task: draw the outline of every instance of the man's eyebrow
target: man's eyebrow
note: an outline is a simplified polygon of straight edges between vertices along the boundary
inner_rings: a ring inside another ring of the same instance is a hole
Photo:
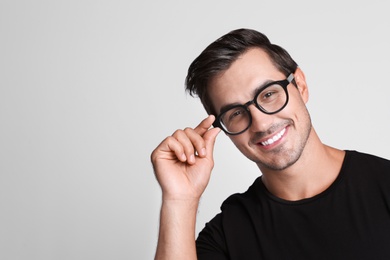
[[[219,114],[220,114],[226,111],[235,106],[242,105],[243,105],[243,104],[236,102],[235,103],[231,103],[223,106],[220,108]]]
[[[261,84],[252,91],[252,95],[253,97],[263,88],[267,85],[273,82],[276,82],[273,80],[267,80]]]
[[[273,80],[267,80],[261,84],[252,91],[252,97],[254,98],[255,95],[263,88],[267,85],[275,81]],[[222,106],[220,109],[219,113],[222,113],[226,111],[235,106],[242,105],[244,105],[244,103],[243,103],[233,102],[235,103],[230,103]],[[247,103],[249,101],[248,99]]]

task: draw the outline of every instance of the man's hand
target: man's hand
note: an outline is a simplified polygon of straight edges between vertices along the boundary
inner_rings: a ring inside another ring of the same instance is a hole
[[[160,221],[159,236],[155,259],[196,259],[195,236],[195,230],[196,214],[199,200],[209,181],[212,169],[214,165],[213,156],[213,150],[216,137],[221,130],[218,128],[210,128],[215,119],[213,115],[204,119],[195,129],[187,128],[183,130],[178,130],[171,136],[166,138],[151,154],[151,159],[154,169],[156,177],[162,189],[163,198],[160,217]]]
[[[166,138],[153,152],[151,156],[151,160],[153,165],[156,177],[162,189],[164,200],[198,200],[204,191],[209,181],[212,169],[214,165],[213,156],[213,150],[216,137],[221,130],[218,128],[210,128],[215,119],[215,116],[210,116],[205,119],[195,128],[186,128],[183,130],[177,130],[173,135]]]

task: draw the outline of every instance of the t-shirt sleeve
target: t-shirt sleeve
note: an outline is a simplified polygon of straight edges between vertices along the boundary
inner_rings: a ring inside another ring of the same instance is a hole
[[[196,241],[197,255],[199,260],[226,260],[228,259],[226,246],[224,234],[222,226],[222,219],[221,214],[216,215],[210,222],[206,224],[205,228],[200,232],[198,237]]]

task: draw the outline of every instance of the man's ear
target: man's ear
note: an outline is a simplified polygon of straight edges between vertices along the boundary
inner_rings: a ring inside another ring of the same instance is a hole
[[[301,96],[304,103],[307,103],[309,98],[309,94],[308,87],[307,85],[305,76],[302,70],[298,67],[295,72],[294,74],[294,78],[297,85],[298,90]]]

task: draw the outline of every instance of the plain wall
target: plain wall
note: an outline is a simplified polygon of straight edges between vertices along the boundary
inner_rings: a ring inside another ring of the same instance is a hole
[[[273,42],[286,48],[305,72],[310,92],[308,107],[315,127],[324,143],[343,149],[353,149],[389,158],[390,106],[389,98],[390,18],[385,1],[203,1],[34,1],[1,0],[0,5],[0,259],[73,259],[152,259],[156,248],[161,192],[153,174],[149,154],[163,139],[179,128],[197,125],[206,115],[199,101],[184,93],[184,80],[188,65],[211,42],[231,30],[243,27],[256,29],[266,34]],[[232,193],[245,191],[260,173],[256,167],[239,153],[224,134],[219,135],[215,149],[215,168],[208,188],[202,198],[198,216],[197,231],[218,212],[221,202]]]

